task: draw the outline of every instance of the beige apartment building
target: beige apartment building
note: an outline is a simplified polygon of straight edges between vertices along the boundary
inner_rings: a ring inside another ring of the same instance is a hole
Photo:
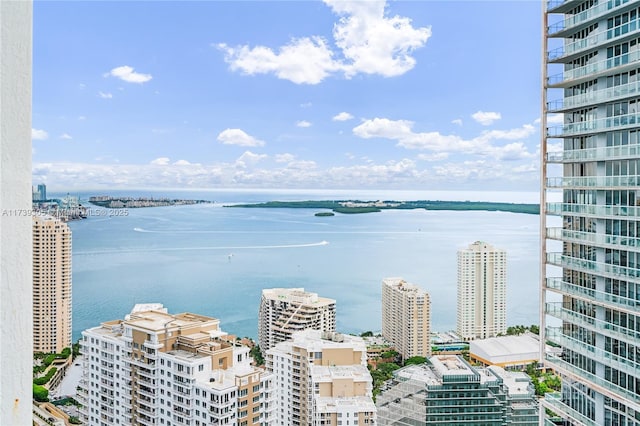
[[[161,304],[135,305],[131,313],[122,320],[110,321],[82,333],[83,372],[78,395],[83,405],[81,412],[82,420],[89,425],[111,425],[118,424],[168,426],[200,426],[215,424],[242,425],[272,425],[274,408],[272,375],[261,368],[255,367],[249,354],[250,349],[219,328],[219,319],[191,313],[169,314]]]
[[[72,244],[71,230],[64,222],[49,216],[33,216],[33,348],[34,352],[57,353],[72,345],[72,276],[71,272],[72,256],[71,252]]]
[[[393,344],[396,350],[406,359],[416,356],[429,357],[431,352],[430,336],[431,332],[430,319],[430,295],[422,289],[399,278],[385,278],[382,283],[382,336]]]
[[[275,386],[275,417],[278,425],[296,426],[319,425],[376,425],[376,408],[372,398],[372,378],[366,366],[366,346],[362,338],[333,332],[324,332],[316,330],[306,330],[292,334],[292,339],[278,344],[266,352],[267,369],[273,373]]]
[[[335,331],[336,319],[336,300],[322,297],[315,293],[307,292],[302,288],[275,288],[271,289],[263,289],[258,318],[258,339],[261,350],[264,352],[278,343],[290,339],[294,332],[310,329],[325,331]]]
[[[476,241],[464,249],[458,251],[457,256],[458,279],[457,288],[457,332],[463,340],[485,339],[506,333],[506,299],[507,259],[505,251],[494,247],[486,242]]]

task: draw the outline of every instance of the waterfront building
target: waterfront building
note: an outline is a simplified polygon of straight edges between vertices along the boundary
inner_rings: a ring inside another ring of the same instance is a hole
[[[322,297],[315,293],[307,292],[302,288],[274,288],[262,290],[261,300],[258,317],[258,340],[260,348],[263,352],[283,341],[290,339],[294,332],[310,329],[330,332],[335,331],[336,319],[336,300]]]
[[[507,270],[506,251],[496,248],[485,242],[477,241],[465,248],[457,252],[457,332],[465,341],[488,338],[506,333],[506,290]]]
[[[537,366],[540,362],[540,341],[537,335],[525,333],[521,335],[514,335],[502,336],[485,339],[472,340],[469,344],[469,359],[472,363],[485,365],[487,366],[494,365],[510,369],[518,369],[523,370],[529,365],[533,363]],[[561,349],[546,344],[545,353],[560,355]]]
[[[263,369],[253,366],[248,347],[241,345],[236,339],[220,329],[218,319],[191,313],[169,314],[161,304],[136,305],[126,319],[105,322],[82,333],[81,346],[83,357],[83,372],[78,396],[82,404],[81,418],[87,425],[184,425],[195,426],[216,424],[237,425],[274,425],[273,376]]]
[[[640,1],[554,1],[546,2],[543,17],[543,71],[541,151],[541,232],[541,342],[550,341],[562,346],[562,356],[545,356],[545,364],[562,376],[562,392],[544,397],[544,405],[571,425],[599,426],[640,424],[640,199],[640,50]]]
[[[377,396],[378,424],[383,426],[450,425],[481,426],[538,426],[538,405],[535,398],[535,392],[529,376],[521,372],[509,372],[499,367],[474,368],[460,356],[450,355],[434,355],[424,364],[405,367],[394,372],[392,382],[384,387],[381,394]]]
[[[372,378],[367,368],[367,350],[363,338],[331,332],[307,329],[293,334],[290,340],[279,343],[266,352],[266,368],[274,374],[276,408],[275,415],[278,425],[296,426],[319,425],[376,425],[376,409],[372,397]]]
[[[396,350],[405,360],[415,356],[429,357],[431,353],[430,328],[430,295],[422,289],[399,278],[387,278],[382,281],[382,336],[393,344]]]
[[[60,353],[64,348],[72,346],[72,275],[71,271],[72,259],[72,236],[71,231],[67,225],[58,219],[48,216],[33,216],[32,220],[33,244],[33,352]]]

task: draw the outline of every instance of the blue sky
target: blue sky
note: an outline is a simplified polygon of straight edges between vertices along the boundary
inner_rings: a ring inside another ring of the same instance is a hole
[[[541,4],[536,1],[309,1],[79,2],[35,1],[34,8],[33,87],[33,183],[45,183],[53,190],[125,188],[303,188],[536,190],[539,184],[540,38]]]

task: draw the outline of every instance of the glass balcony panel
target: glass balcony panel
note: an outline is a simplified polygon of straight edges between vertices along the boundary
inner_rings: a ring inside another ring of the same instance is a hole
[[[617,218],[623,218],[633,220],[640,219],[640,207],[632,206],[608,206],[589,204],[557,203],[546,203],[546,213],[552,215],[572,215],[590,217]]]
[[[566,15],[563,20],[552,25],[548,26],[548,34],[551,35],[563,30],[567,30],[578,25],[597,18],[603,15],[613,9],[618,8],[625,4],[630,0],[623,0],[616,4],[610,1],[606,1],[577,14],[571,15]]]
[[[588,49],[592,49],[602,43],[609,41],[614,41],[618,37],[630,35],[633,31],[637,31],[638,27],[638,20],[633,20],[622,25],[593,34],[589,35],[588,37],[571,42],[552,50],[547,53],[547,57],[550,61]]]
[[[640,113],[634,113],[603,118],[573,123],[565,123],[564,125],[550,126],[547,129],[547,134],[549,137],[560,138],[587,133],[593,133],[626,128],[631,127],[638,127],[640,124]]]
[[[640,412],[640,403],[636,402],[638,401],[637,395],[630,391],[605,380],[599,377],[594,374],[573,365],[565,361],[559,357],[547,354],[545,357],[545,363],[558,371],[562,374],[569,374],[575,377],[580,377],[580,382],[586,382],[587,385],[592,384],[596,385],[618,396],[618,399],[625,399],[629,406]]]
[[[593,104],[634,96],[640,93],[640,81],[629,83],[600,90],[596,90],[581,94],[567,97],[563,99],[551,101],[546,104],[549,111],[557,111],[583,107],[583,106]]]
[[[586,426],[599,426],[597,423],[567,405],[562,400],[562,395],[558,392],[553,393],[547,393],[541,401],[543,405],[555,413],[564,415],[562,417],[567,417],[583,424]],[[550,419],[546,419],[545,425],[550,425],[557,426],[556,423],[552,423]]]
[[[609,293],[598,291],[563,281],[562,277],[547,277],[546,283],[547,288],[553,291],[588,300],[595,304],[601,305],[611,309],[627,311],[634,314],[640,305],[640,300],[637,300]]]
[[[640,144],[633,144],[631,145],[626,145],[573,150],[551,152],[547,153],[547,161],[555,163],[570,162],[574,161],[578,162],[589,161],[600,161],[617,159],[632,158],[640,156]]]
[[[640,250],[640,238],[606,234],[599,234],[591,232],[578,231],[566,229],[559,227],[549,227],[546,234],[547,238],[557,240],[590,243],[594,245],[605,246],[625,246],[624,249],[636,249]]]
[[[553,265],[578,271],[590,273],[596,275],[617,279],[621,279],[640,284],[640,269],[615,265],[583,259],[567,256],[557,252],[547,253],[547,263]]]
[[[626,176],[589,176],[567,177],[553,177],[547,179],[547,187],[554,188],[579,187],[607,188],[622,187],[635,187],[640,185],[640,175],[628,175]]]
[[[547,84],[553,86],[565,82],[585,77],[594,78],[596,74],[607,71],[620,66],[637,62],[640,58],[640,51],[636,50],[625,54],[590,63],[580,67],[573,68],[557,74],[552,75],[547,78]]]

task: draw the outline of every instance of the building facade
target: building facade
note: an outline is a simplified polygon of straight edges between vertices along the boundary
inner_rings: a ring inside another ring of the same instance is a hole
[[[78,396],[82,404],[81,419],[88,425],[112,426],[117,425],[175,426],[180,425],[198,426],[211,425],[274,425],[273,376],[261,368],[253,366],[248,347],[240,345],[235,338],[220,330],[218,319],[190,313],[170,314],[160,304],[136,305],[126,319],[106,322],[100,326],[83,331],[81,343],[83,358],[83,372]]]
[[[638,109],[640,98],[640,2],[623,0],[607,1],[547,1],[543,17],[543,88],[541,146],[542,157],[541,240],[541,341],[550,341],[562,346],[562,356],[545,356],[545,364],[562,375],[562,392],[543,399],[545,406],[565,419],[565,424],[594,426],[621,425],[640,425],[640,142],[640,118]]]
[[[266,352],[266,367],[274,375],[276,408],[275,417],[278,425],[297,426],[344,425],[376,425],[376,409],[372,397],[372,378],[366,366],[367,355],[366,346],[362,338],[333,332],[325,332],[309,329],[294,334],[291,340],[280,343]]]
[[[506,333],[506,294],[507,266],[506,251],[495,248],[486,242],[476,241],[465,249],[459,250],[457,254],[457,332],[464,340],[483,339]]]
[[[264,352],[278,343],[290,339],[294,332],[310,329],[330,332],[335,331],[336,319],[336,300],[320,297],[315,293],[307,292],[302,288],[275,288],[271,289],[263,289],[258,317],[258,339],[260,348]]]
[[[430,311],[430,298],[428,293],[416,286],[408,283],[400,278],[387,278],[382,281],[382,336],[393,344],[397,352],[399,352],[405,360],[415,356],[429,357],[431,353]]]
[[[452,425],[479,426],[538,426],[538,405],[536,401],[534,388],[529,377],[523,372],[508,372],[499,367],[475,368],[470,365],[460,356],[448,355],[432,356],[427,364],[413,365],[397,370],[392,381],[377,398],[378,424],[383,426]]]
[[[72,236],[71,231],[65,223],[57,219],[46,216],[33,216],[33,348],[34,352],[53,353],[60,353],[63,349],[72,345],[72,274],[71,270],[72,262]]]

